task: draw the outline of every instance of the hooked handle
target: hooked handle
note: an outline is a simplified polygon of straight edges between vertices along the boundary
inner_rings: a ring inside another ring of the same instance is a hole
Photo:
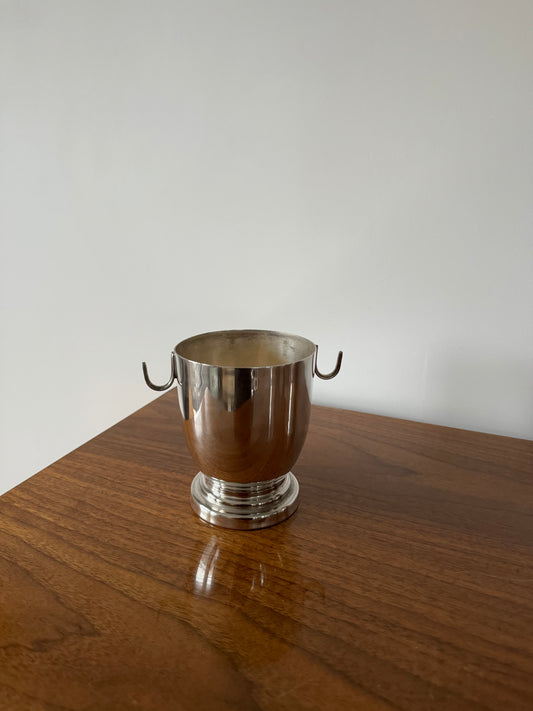
[[[343,352],[339,351],[335,368],[331,373],[327,374],[322,374],[318,369],[317,363],[318,361],[318,345],[316,345],[314,371],[316,375],[320,378],[324,380],[328,380],[333,378],[339,373],[341,366],[343,356]]]
[[[171,387],[171,386],[175,378],[179,385],[181,384],[178,377],[178,373],[176,356],[173,350],[171,353],[171,372],[170,377],[167,383],[163,385],[155,385],[150,379],[148,373],[146,362],[143,362],[142,365],[143,373],[146,384],[152,389],[156,391],[164,391]]]

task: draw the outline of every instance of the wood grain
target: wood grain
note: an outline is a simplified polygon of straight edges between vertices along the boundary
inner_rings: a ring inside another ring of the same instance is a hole
[[[497,711],[533,708],[533,443],[315,406],[309,436],[295,471],[301,486],[301,506],[289,522],[258,532],[225,531],[200,522],[189,509],[189,486],[195,471],[181,432],[175,394],[170,392],[0,498],[0,708],[18,711],[225,709],[325,709]]]

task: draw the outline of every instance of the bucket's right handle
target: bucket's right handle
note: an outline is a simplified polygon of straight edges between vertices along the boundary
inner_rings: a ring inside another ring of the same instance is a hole
[[[316,375],[320,378],[324,380],[328,380],[333,378],[339,373],[341,366],[343,356],[343,352],[339,351],[335,368],[331,373],[327,374],[322,374],[318,369],[317,362],[318,364],[318,345],[316,345],[314,371]]]

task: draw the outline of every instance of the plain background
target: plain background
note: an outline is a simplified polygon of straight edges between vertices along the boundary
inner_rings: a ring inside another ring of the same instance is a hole
[[[0,0],[0,193],[1,197],[0,314],[0,491],[9,488],[155,397],[142,382],[140,362],[147,359],[154,380],[167,380],[170,349],[182,338],[207,330],[226,328],[269,328],[299,333],[321,344],[319,367],[330,370],[339,347],[345,350],[344,370],[335,381],[315,383],[315,402],[520,437],[533,437],[533,3],[529,0],[263,1]]]

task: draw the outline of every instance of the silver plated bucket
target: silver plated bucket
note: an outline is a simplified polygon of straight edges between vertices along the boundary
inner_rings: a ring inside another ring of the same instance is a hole
[[[329,380],[339,373],[342,359],[340,351],[335,369],[325,376],[317,368],[318,346],[305,338],[278,332],[258,330],[235,330],[205,333],[180,342],[171,352],[171,375],[165,385],[155,385],[149,378],[146,363],[142,364],[145,381],[150,388],[160,391],[170,388],[175,379],[187,443],[200,470],[191,484],[191,502],[193,510],[206,522],[229,528],[254,529],[270,526],[288,518],[298,507],[299,484],[290,470],[299,456],[307,434],[311,407],[311,389],[314,375]]]

